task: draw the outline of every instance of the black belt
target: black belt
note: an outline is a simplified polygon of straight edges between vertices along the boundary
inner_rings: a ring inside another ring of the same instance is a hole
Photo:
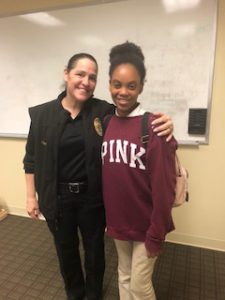
[[[85,182],[75,182],[73,183],[59,183],[58,185],[58,189],[59,193],[70,193],[79,194],[85,192],[87,189],[87,183]]]

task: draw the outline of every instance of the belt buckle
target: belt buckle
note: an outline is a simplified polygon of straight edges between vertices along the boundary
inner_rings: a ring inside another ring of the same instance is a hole
[[[80,192],[79,183],[70,183],[69,186],[69,191],[72,193],[78,194]]]

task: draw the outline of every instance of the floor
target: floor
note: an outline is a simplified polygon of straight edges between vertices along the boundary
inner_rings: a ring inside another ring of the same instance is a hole
[[[64,293],[62,280],[58,270],[58,264],[52,238],[47,228],[45,221],[34,221],[28,218],[10,215],[0,222],[0,300],[11,300],[15,299],[30,300],[66,300],[65,293]],[[165,248],[163,253],[157,261],[153,277],[153,281],[157,297],[157,300],[225,300],[225,253],[216,251],[170,243],[165,243]],[[116,264],[117,266],[117,258],[115,249],[112,240],[106,237],[105,241],[106,245],[106,270],[104,282],[104,300],[118,300],[117,275]]]

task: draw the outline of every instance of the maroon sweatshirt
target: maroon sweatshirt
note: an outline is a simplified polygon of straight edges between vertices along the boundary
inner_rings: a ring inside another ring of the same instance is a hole
[[[103,193],[106,213],[107,229],[107,234],[113,238],[121,240],[141,241],[145,243],[146,249],[151,252],[158,253],[167,233],[174,229],[171,212],[175,194],[176,173],[175,172],[175,153],[177,144],[174,138],[168,144],[163,137],[159,137],[152,131],[151,124],[153,116],[149,115],[149,139],[147,148],[143,145],[140,139],[141,135],[141,124],[142,116],[123,117],[113,116],[108,125],[104,138],[102,148],[103,182]]]

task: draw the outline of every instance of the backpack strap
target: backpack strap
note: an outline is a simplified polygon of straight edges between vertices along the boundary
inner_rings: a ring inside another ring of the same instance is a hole
[[[103,120],[103,132],[105,133],[106,130],[111,119],[113,115],[114,114],[109,114],[105,116]]]
[[[148,142],[149,136],[148,124],[149,114],[150,114],[149,112],[145,112],[142,116],[142,128],[141,137],[141,141],[144,145],[146,147]]]

